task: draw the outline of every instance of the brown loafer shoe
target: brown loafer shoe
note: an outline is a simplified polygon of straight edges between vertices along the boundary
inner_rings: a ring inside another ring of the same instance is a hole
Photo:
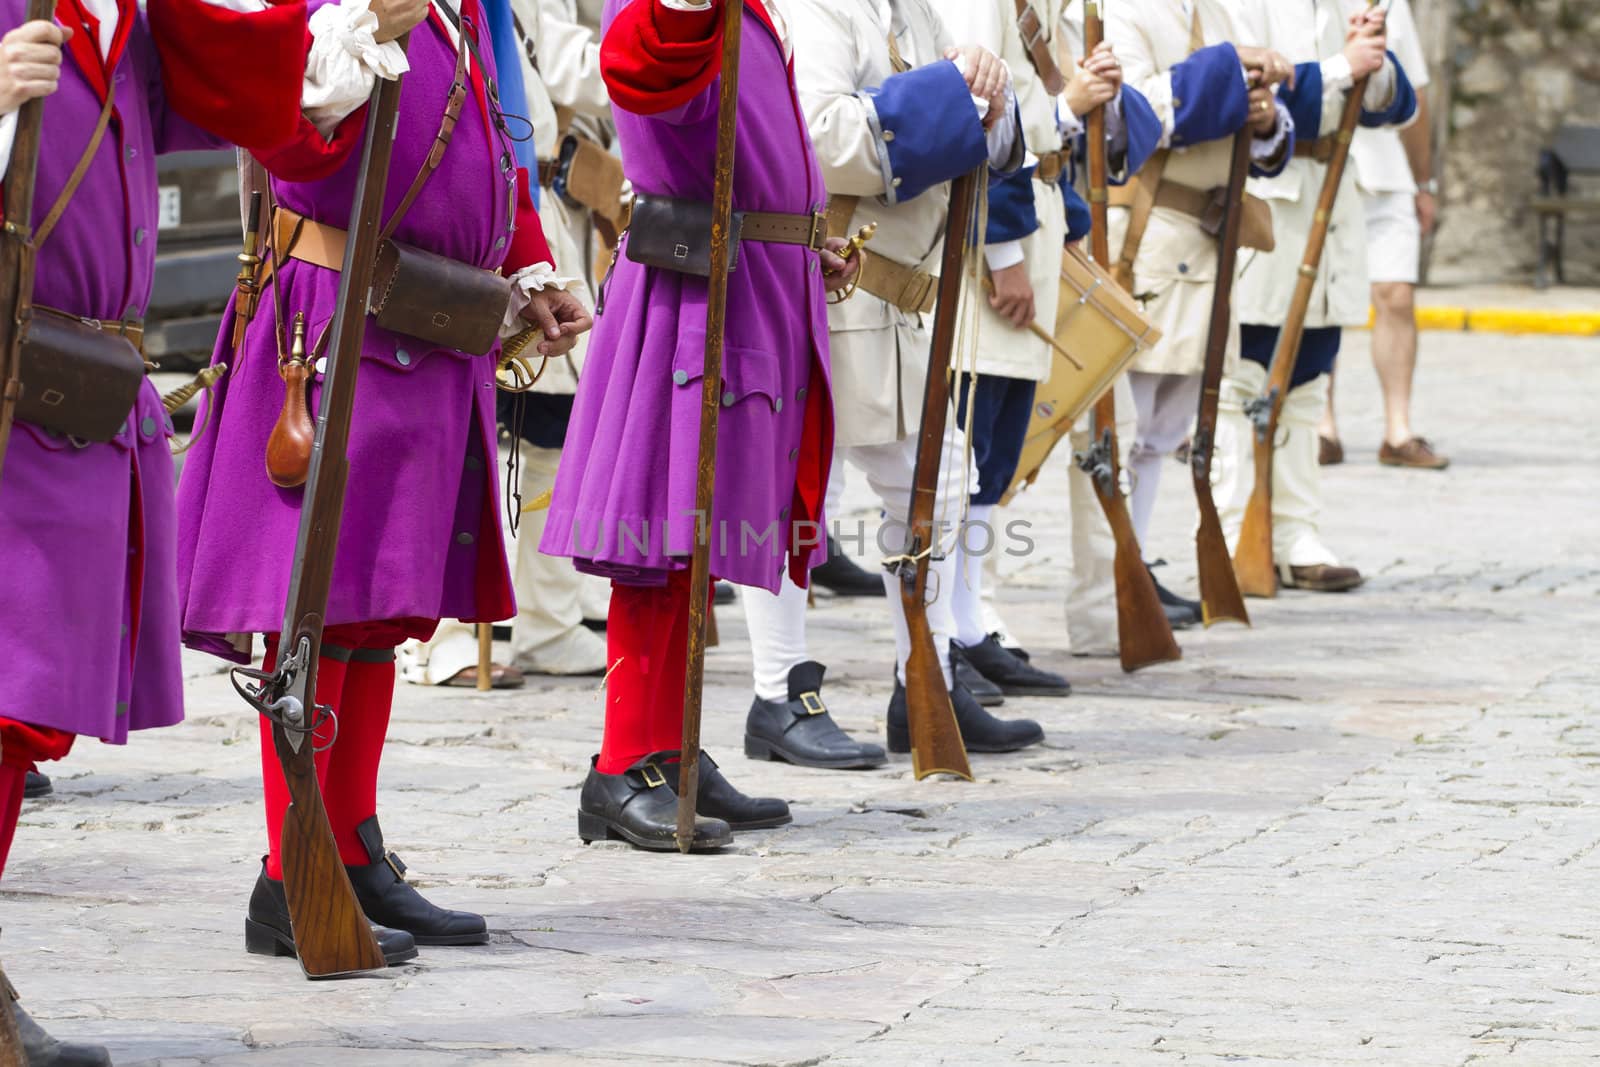
[[[1322,466],[1329,466],[1342,464],[1345,458],[1341,440],[1319,435],[1318,463]]]
[[[1425,438],[1413,437],[1399,446],[1393,446],[1385,442],[1377,453],[1380,464],[1389,466],[1421,469],[1442,470],[1449,466],[1451,459],[1436,452]]]
[[[1345,592],[1360,586],[1365,580],[1356,568],[1331,565],[1314,565],[1310,566],[1290,566],[1287,587],[1318,592]]]
[[[491,668],[491,689],[516,689],[525,686],[525,676],[517,667],[493,664]],[[478,680],[478,669],[476,665],[462,669],[442,684],[448,687],[476,688]]]

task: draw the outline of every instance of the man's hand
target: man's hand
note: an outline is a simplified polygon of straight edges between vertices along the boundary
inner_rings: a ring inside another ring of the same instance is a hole
[[[45,19],[24,23],[9,31],[0,40],[0,116],[14,112],[26,101],[52,95],[58,89],[62,57],[62,47],[71,36],[71,31]]]
[[[1285,83],[1292,89],[1296,81],[1295,67],[1282,55],[1269,49],[1249,46],[1238,46],[1236,49],[1242,65],[1247,72],[1260,72],[1260,84],[1270,87]]]
[[[1081,117],[1115,99],[1121,88],[1123,77],[1122,69],[1108,41],[1100,45],[1074,73],[1065,90],[1066,102],[1074,115]]]
[[[1415,205],[1422,236],[1427,237],[1434,231],[1437,223],[1438,210],[1437,197],[1432,192],[1420,191],[1415,196]]]
[[[983,120],[984,129],[990,129],[1004,116],[1006,108],[1006,93],[1010,79],[1009,72],[1002,61],[991,52],[979,46],[946,49],[945,58],[960,65],[971,95],[988,102],[989,106]]]
[[[369,9],[377,16],[379,25],[374,33],[374,40],[380,44],[396,40],[417,26],[428,16],[430,0],[370,0]]]
[[[1249,94],[1247,125],[1256,138],[1266,138],[1272,136],[1276,130],[1278,121],[1275,101],[1276,97],[1272,89],[1258,86],[1250,89]]]
[[[989,299],[991,308],[1015,328],[1023,329],[1035,319],[1035,299],[1028,273],[1027,262],[1021,262],[991,273],[992,290]]]
[[[538,344],[537,349],[541,355],[552,357],[565,354],[575,346],[577,337],[593,328],[593,320],[579,300],[573,295],[561,290],[549,288],[528,293],[529,302],[520,314],[525,320],[543,330],[547,339]]]
[[[859,253],[853,255],[847,260],[837,254],[850,243],[843,237],[828,237],[825,243],[825,249],[820,253],[825,291],[829,295],[843,290],[853,283],[859,275],[862,265],[862,259]]]
[[[1375,73],[1383,67],[1386,57],[1386,35],[1384,25],[1384,12],[1379,11],[1363,12],[1352,16],[1343,53],[1350,65],[1353,77],[1357,80]]]

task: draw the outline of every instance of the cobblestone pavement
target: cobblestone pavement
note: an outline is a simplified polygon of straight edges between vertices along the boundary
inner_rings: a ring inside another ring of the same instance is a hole
[[[1444,475],[1379,469],[1373,376],[1358,335],[1340,388],[1349,463],[1329,472],[1328,538],[1372,578],[1355,595],[1252,602],[1257,625],[1182,634],[1185,661],[1125,677],[1108,661],[1067,659],[1061,623],[1061,472],[1054,472],[1025,498],[1041,547],[1005,591],[1011,621],[1040,659],[1069,671],[1077,689],[1070,701],[1013,701],[1048,726],[1048,744],[1023,755],[977,758],[978,783],[914,782],[904,759],[881,772],[833,775],[746,762],[738,753],[748,695],[742,618],[726,610],[709,670],[707,742],[737,783],[794,799],[796,822],[713,857],[646,856],[616,845],[583,847],[574,834],[577,787],[596,742],[600,697],[592,679],[493,695],[403,687],[383,780],[384,827],[424,888],[445,903],[485,911],[496,934],[486,949],[436,949],[382,978],[312,985],[288,962],[245,955],[240,922],[260,850],[255,729],[218,675],[191,683],[189,723],[119,749],[86,744],[56,771],[57,796],[28,806],[3,891],[6,963],[33,1010],[59,1032],[108,1040],[119,1063],[436,1065],[622,1059],[840,1065],[915,1062],[1588,1065],[1600,1059],[1600,725],[1590,719],[1600,695],[1600,548],[1596,542],[1600,342],[1460,336],[1428,339],[1418,420],[1456,460]],[[811,631],[831,670],[829,699],[847,728],[881,733],[888,637],[877,610],[822,601]],[[1172,559],[1173,585],[1192,588],[1186,480],[1171,473],[1153,550]]]

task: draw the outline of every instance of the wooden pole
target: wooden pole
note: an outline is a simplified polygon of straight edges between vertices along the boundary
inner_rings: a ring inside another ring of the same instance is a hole
[[[690,601],[682,741],[680,755],[676,842],[681,853],[688,854],[694,842],[699,775],[700,735],[708,606],[712,578],[709,564],[721,394],[724,332],[726,323],[738,102],[739,69],[744,0],[724,0],[723,31],[712,220],[711,249],[696,492],[696,536],[690,569]]]

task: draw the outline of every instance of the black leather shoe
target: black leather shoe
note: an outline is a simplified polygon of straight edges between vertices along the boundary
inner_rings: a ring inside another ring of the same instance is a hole
[[[51,795],[53,791],[53,784],[47,776],[37,771],[27,771],[25,778],[24,798],[29,799],[36,799]]]
[[[111,1067],[112,1061],[107,1048],[88,1044],[61,1042],[44,1030],[17,1002],[12,1001],[11,1008],[22,1044],[26,1067]]]
[[[1200,622],[1204,616],[1201,602],[1184,598],[1164,587],[1155,576],[1154,567],[1164,565],[1164,560],[1153,565],[1147,564],[1159,599],[1170,625],[1174,630],[1187,629]]]
[[[888,761],[882,746],[853,740],[832,718],[820,695],[826,667],[814,661],[808,661],[794,666],[789,673],[787,701],[768,701],[756,696],[748,715],[744,747],[748,758],[766,760],[779,760],[800,766],[824,769],[867,769],[881,766]]]
[[[366,865],[346,865],[346,870],[364,913],[374,924],[408,932],[419,946],[453,946],[486,944],[489,939],[485,918],[477,914],[440,908],[428,901],[403,878],[407,867],[397,856],[385,850],[377,816],[372,816],[358,826],[356,831],[372,862]]]
[[[812,569],[810,576],[813,586],[820,586],[841,597],[885,597],[886,591],[882,577],[863,568],[843,552],[838,542],[830,535],[827,539],[827,560],[821,565]]]
[[[788,824],[793,821],[788,804],[780,798],[752,798],[742,793],[723,775],[714,759],[702,749],[700,756],[696,813],[708,819],[724,821],[732,830],[739,831],[772,828]],[[665,752],[656,754],[669,787],[676,796],[679,770],[678,752]]]
[[[245,926],[247,951],[253,954],[275,956],[297,957],[284,884],[267,876],[264,864],[250,899]],[[392,966],[408,962],[418,956],[415,939],[405,931],[374,926],[373,931],[387,963]]]
[[[969,646],[952,643],[952,656],[957,662],[964,661],[978,673],[1005,695],[1067,697],[1071,691],[1069,681],[1060,675],[1039,669],[1004,648],[996,634],[991,634],[978,644]]]
[[[980,753],[999,753],[1015,751],[1042,742],[1045,733],[1037,722],[1025,719],[1003,720],[995,717],[982,708],[965,688],[957,684],[950,694],[963,741],[968,751]],[[891,752],[906,753],[911,751],[904,686],[897,681],[887,716],[888,747]]]
[[[1003,705],[1005,701],[1005,695],[1001,688],[987,678],[965,658],[960,655],[954,642],[951,644],[951,665],[956,684],[966,688],[980,706],[995,707]]]
[[[738,598],[737,590],[732,584],[724,581],[717,581],[714,585],[712,601],[714,605],[724,606],[735,603]]]
[[[676,831],[677,795],[668,784],[669,774],[677,772],[677,766],[662,767],[659,753],[644,757],[621,774],[601,774],[591,760],[591,769],[582,788],[578,818],[579,837],[587,844],[597,840],[620,839],[647,851],[677,852]],[[690,851],[714,851],[732,843],[732,828],[722,819],[699,818]]]

